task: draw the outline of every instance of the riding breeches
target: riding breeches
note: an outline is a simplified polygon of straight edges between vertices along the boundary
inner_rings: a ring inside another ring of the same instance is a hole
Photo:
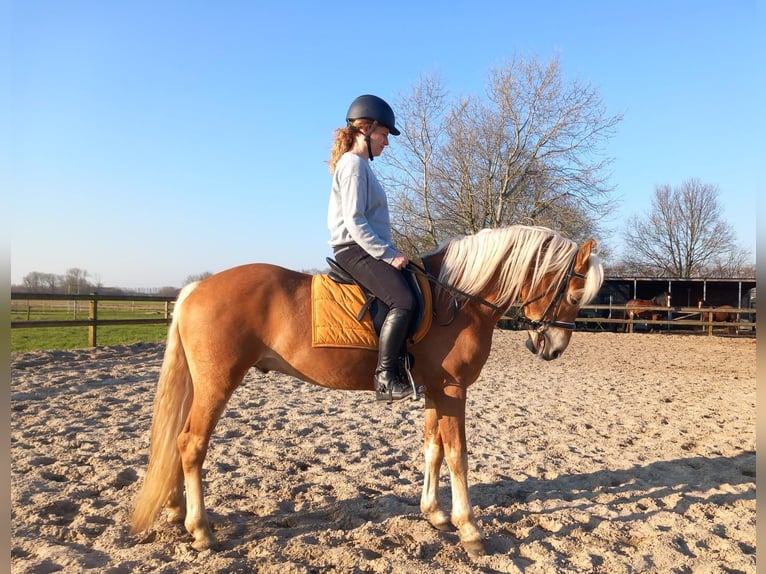
[[[401,271],[395,268],[388,263],[374,258],[370,255],[360,246],[354,244],[339,250],[335,254],[335,258],[342,267],[347,271],[362,285],[371,292],[391,309],[400,309],[412,311],[414,307],[414,296]]]

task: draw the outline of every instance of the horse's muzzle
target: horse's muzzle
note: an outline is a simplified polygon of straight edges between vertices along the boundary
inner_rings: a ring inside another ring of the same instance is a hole
[[[527,333],[529,336],[526,342],[526,347],[534,354],[547,361],[557,359],[562,354],[563,350],[553,349],[548,349],[551,347],[550,342],[545,335],[535,331]]]

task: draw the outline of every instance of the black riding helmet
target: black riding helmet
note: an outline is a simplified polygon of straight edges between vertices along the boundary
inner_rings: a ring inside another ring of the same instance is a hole
[[[357,97],[351,104],[347,113],[346,118],[347,124],[357,119],[365,119],[373,121],[373,129],[376,124],[382,125],[389,129],[389,133],[395,136],[401,133],[395,126],[395,118],[394,113],[389,104],[382,99],[376,96],[367,94]],[[372,129],[365,136],[369,160],[374,160],[370,140]]]
[[[400,135],[400,131],[395,127],[395,117],[392,109],[389,104],[379,97],[372,95],[363,95],[356,98],[351,104],[346,116],[347,123],[357,119],[369,119],[388,128],[390,133],[395,136]]]

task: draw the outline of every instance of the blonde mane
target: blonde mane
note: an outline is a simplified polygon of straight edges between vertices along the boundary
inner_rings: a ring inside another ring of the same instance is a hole
[[[530,278],[530,293],[538,293],[542,279],[546,274],[554,273],[556,285],[561,281],[578,248],[576,243],[545,227],[521,226],[512,226],[504,228],[486,229],[475,234],[454,239],[442,245],[437,251],[445,251],[439,280],[473,296],[479,296],[494,281],[495,305],[505,309],[520,301],[522,285]],[[574,294],[580,305],[585,304],[597,294],[603,279],[603,271],[596,255],[591,255],[591,264],[587,274],[586,284],[580,293]]]

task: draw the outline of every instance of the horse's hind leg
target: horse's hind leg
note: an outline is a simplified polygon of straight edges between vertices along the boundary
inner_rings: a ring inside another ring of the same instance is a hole
[[[189,415],[182,431],[177,440],[177,444],[181,457],[186,493],[186,514],[184,522],[185,528],[193,538],[192,547],[197,550],[204,550],[212,547],[217,543],[211,528],[204,503],[202,480],[202,469],[212,433],[232,392],[214,393],[212,385],[207,385],[203,392],[199,392],[195,384],[195,395]],[[219,388],[228,388],[227,384]]]
[[[184,487],[183,466],[179,463],[177,470],[175,472],[175,479],[174,481],[176,485],[167,501],[165,508],[168,522],[173,523],[182,522],[185,517]]]

